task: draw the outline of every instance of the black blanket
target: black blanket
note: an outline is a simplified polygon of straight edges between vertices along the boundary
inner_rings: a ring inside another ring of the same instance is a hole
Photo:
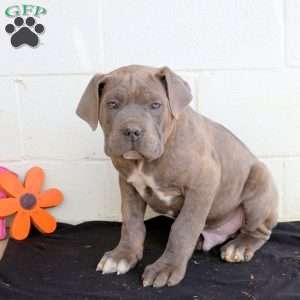
[[[105,222],[89,222],[74,226],[60,223],[57,230],[53,235],[43,236],[34,230],[26,241],[9,241],[7,250],[0,264],[0,299],[24,300],[29,299],[125,299],[193,299],[226,299],[230,300],[239,299],[300,299],[300,222],[279,224],[275,230],[270,241],[261,249],[249,263],[233,264],[223,262],[219,257],[219,251],[218,247],[207,253],[196,251],[190,261],[185,279],[177,287],[156,289],[150,287],[142,288],[141,275],[145,266],[155,261],[163,253],[172,221],[165,217],[158,217],[146,222],[147,230],[147,238],[145,243],[144,258],[135,268],[125,275],[103,275],[95,271],[95,267],[105,251],[110,250],[117,244],[120,234],[120,224]]]

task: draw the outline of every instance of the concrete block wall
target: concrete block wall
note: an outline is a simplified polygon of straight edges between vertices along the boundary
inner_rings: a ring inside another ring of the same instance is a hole
[[[194,98],[192,106],[207,116],[224,124],[243,140],[255,154],[268,164],[276,181],[280,194],[280,220],[300,220],[300,67],[300,3],[296,0],[194,0],[140,1],[136,0],[38,1],[33,0],[29,3],[47,8],[47,14],[36,19],[46,27],[45,33],[40,36],[41,42],[37,49],[25,46],[15,49],[9,44],[9,37],[4,30],[5,25],[14,21],[4,14],[5,9],[16,2],[4,0],[0,4],[0,159],[0,164],[13,169],[22,176],[29,167],[40,164],[47,172],[46,187],[57,186],[65,192],[65,202],[53,211],[58,220],[73,223],[89,220],[120,220],[120,197],[118,189],[116,172],[103,151],[103,135],[99,128],[94,134],[74,113],[79,99],[90,77],[96,72],[106,72],[125,64],[168,65],[184,77],[191,85]]]

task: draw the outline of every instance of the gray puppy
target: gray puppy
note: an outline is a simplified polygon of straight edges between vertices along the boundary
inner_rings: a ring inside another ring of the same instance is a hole
[[[158,212],[175,218],[166,248],[161,257],[151,265],[147,266],[143,274],[143,285],[157,287],[177,285],[184,277],[188,262],[195,248],[207,251],[233,237],[221,249],[221,258],[229,262],[238,262],[249,261],[257,250],[269,239],[272,229],[277,222],[278,195],[271,176],[266,166],[255,157],[240,140],[224,127],[197,113],[188,105],[192,99],[190,89],[187,83],[168,68],[155,68],[133,65],[124,67],[105,75],[95,75],[88,84],[77,109],[77,114],[95,130],[100,122],[105,138],[105,153],[111,157],[112,162],[119,173],[119,181],[122,199],[122,216],[123,220],[120,241],[116,248],[104,254],[97,267],[103,274],[116,272],[121,275],[134,267],[143,254],[143,245],[145,237],[144,214],[147,205]]]

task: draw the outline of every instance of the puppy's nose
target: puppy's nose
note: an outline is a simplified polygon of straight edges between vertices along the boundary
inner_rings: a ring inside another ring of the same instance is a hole
[[[124,136],[125,136],[132,141],[136,141],[141,137],[143,132],[142,131],[140,128],[134,127],[128,127],[124,129],[123,128],[122,132]]]

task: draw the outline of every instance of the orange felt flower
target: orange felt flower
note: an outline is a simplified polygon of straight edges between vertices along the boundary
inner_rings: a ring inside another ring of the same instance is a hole
[[[57,189],[50,189],[44,192],[40,192],[45,176],[43,170],[38,167],[33,167],[26,174],[24,185],[17,179],[17,177],[9,172],[0,173],[0,186],[7,194],[9,198],[3,199],[0,202],[0,217],[4,217],[16,213],[16,215],[11,226],[10,234],[14,239],[21,240],[25,239],[29,233],[31,225],[31,220],[37,229],[43,233],[52,233],[56,228],[56,221],[53,216],[43,209],[44,208],[53,207],[59,205],[63,199],[62,193]]]

